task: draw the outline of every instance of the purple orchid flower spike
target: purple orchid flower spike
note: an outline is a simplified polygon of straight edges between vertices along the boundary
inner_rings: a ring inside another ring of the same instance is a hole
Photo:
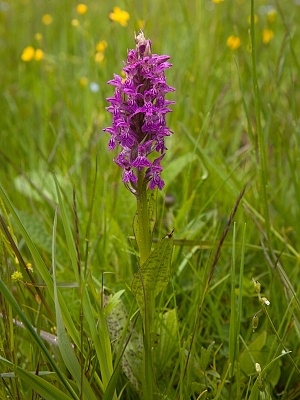
[[[168,62],[169,56],[152,54],[152,45],[150,40],[145,38],[144,34],[141,30],[135,38],[136,48],[128,51],[127,60],[124,67],[125,79],[115,74],[113,79],[107,82],[115,87],[114,96],[106,99],[111,105],[106,108],[112,115],[112,127],[102,129],[111,135],[108,147],[110,151],[120,144],[122,149],[120,153],[113,161],[123,169],[123,176],[122,180],[126,186],[132,193],[137,194],[137,171],[145,168],[144,181],[151,191],[156,187],[161,190],[164,185],[161,175],[163,169],[160,163],[164,156],[167,149],[165,145],[165,137],[173,133],[166,125],[166,114],[172,111],[168,106],[176,102],[165,99],[165,95],[175,89],[167,85],[164,71],[173,65]]]

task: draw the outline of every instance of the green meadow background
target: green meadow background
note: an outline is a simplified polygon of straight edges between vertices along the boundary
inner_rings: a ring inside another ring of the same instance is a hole
[[[114,1],[89,0],[82,6],[71,0],[13,0],[0,2],[0,176],[1,240],[0,399],[142,399],[139,382],[141,325],[139,318],[134,326],[136,304],[130,290],[133,275],[137,270],[137,258],[132,227],[136,204],[134,196],[121,183],[121,169],[112,162],[118,151],[108,152],[109,135],[101,130],[112,125],[106,98],[113,95],[113,87],[105,83],[116,73],[120,75],[128,49],[134,48],[134,33],[143,28],[146,38],[151,38],[153,53],[170,55],[173,67],[166,71],[167,83],[177,89],[167,97],[177,102],[166,119],[174,134],[166,140],[168,151],[163,161],[165,187],[158,196],[158,216],[155,231],[156,241],[174,229],[174,248],[170,283],[157,300],[156,342],[154,379],[158,388],[157,399],[300,399],[300,317],[299,286],[300,278],[300,4],[299,0],[281,1],[248,0]],[[128,346],[134,357],[116,345],[127,328],[137,334]],[[42,331],[60,337],[66,350],[50,342],[49,337],[39,341]],[[245,191],[230,225],[228,219],[244,187]],[[22,321],[26,329],[19,326],[16,320]],[[103,301],[109,304],[105,312]]]

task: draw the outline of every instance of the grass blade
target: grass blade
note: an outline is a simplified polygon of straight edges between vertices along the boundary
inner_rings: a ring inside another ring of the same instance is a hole
[[[49,352],[42,340],[34,328],[31,324],[13,296],[1,278],[0,280],[0,290],[2,295],[10,305],[24,325],[29,333],[30,333],[34,341],[45,356],[55,372],[56,372],[62,383],[70,393],[73,399],[77,400],[78,399],[72,388],[65,377],[60,370],[51,354]]]
[[[113,373],[113,369],[111,349],[109,334],[107,328],[105,319],[102,314],[102,310],[98,310],[99,314],[100,327],[97,327],[95,317],[95,313],[93,309],[87,287],[83,282],[78,281],[83,278],[79,276],[76,247],[72,233],[70,223],[60,190],[56,177],[54,177],[55,181],[59,205],[68,248],[75,276],[80,287],[82,287],[82,297],[84,318],[87,320],[90,331],[89,333],[94,344],[99,363],[101,370],[102,381],[101,386],[104,391]],[[64,338],[64,329],[60,332]],[[70,366],[73,365],[70,359]],[[73,372],[77,374],[79,373],[74,370]],[[70,345],[66,344],[70,350]],[[65,357],[69,357],[67,353]]]
[[[16,211],[10,201],[2,187],[0,185],[0,195],[6,207],[12,215],[15,221],[20,232],[26,243],[35,263],[37,269],[45,283],[49,291],[49,294],[53,300],[53,281],[50,273],[34,243],[33,243]],[[68,309],[63,298],[59,295],[60,304],[65,319],[65,323],[73,342],[79,347],[79,337],[78,332],[73,322]]]
[[[41,372],[45,372],[45,375],[49,374],[51,374],[47,371],[40,371],[39,375],[36,375],[35,373],[27,371],[22,368],[18,367],[15,368],[12,363],[0,356],[0,362],[2,362],[5,366],[14,370],[19,378],[20,378],[35,391],[40,395],[46,400],[70,400],[74,397],[69,396],[60,390],[44,379],[39,376],[44,374]]]
[[[58,345],[63,359],[66,366],[75,380],[80,391],[82,387],[83,393],[83,399],[96,400],[96,397],[85,375],[81,373],[81,369],[80,365],[76,356],[72,345],[68,337],[63,320],[62,312],[60,306],[58,296],[58,290],[56,282],[56,273],[55,250],[56,229],[57,221],[57,213],[56,211],[54,221],[53,230],[52,265],[53,272],[54,292],[54,297],[56,316],[57,327]]]

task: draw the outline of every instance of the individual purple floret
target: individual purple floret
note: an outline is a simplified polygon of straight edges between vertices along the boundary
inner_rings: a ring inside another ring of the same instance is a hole
[[[109,150],[113,149],[119,144],[123,149],[113,161],[123,169],[123,176],[122,180],[128,189],[137,195],[137,171],[145,168],[145,180],[151,190],[157,187],[161,190],[165,184],[161,178],[162,167],[160,163],[165,154],[165,137],[173,133],[166,125],[166,114],[172,111],[168,106],[176,102],[165,99],[165,95],[175,89],[167,85],[164,71],[172,66],[167,60],[171,57],[165,55],[151,54],[151,41],[145,39],[142,30],[135,38],[136,50],[129,50],[124,68],[125,79],[115,74],[113,79],[107,82],[115,87],[114,96],[106,99],[111,105],[105,109],[113,115],[111,127],[103,129],[111,135],[108,146]]]

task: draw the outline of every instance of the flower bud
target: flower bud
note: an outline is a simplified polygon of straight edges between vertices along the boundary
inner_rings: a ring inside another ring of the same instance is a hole
[[[257,386],[260,392],[265,392],[265,385],[261,375],[261,367],[259,363],[256,363],[255,366],[255,368],[258,374],[257,382]]]
[[[254,333],[256,329],[257,329],[259,320],[258,315],[257,317],[256,313],[252,319],[252,329]]]
[[[270,305],[270,301],[265,297],[261,297],[260,300],[261,303],[267,306],[269,306]]]
[[[255,366],[255,368],[258,374],[260,375],[261,371],[261,367],[259,363],[256,363]]]
[[[146,40],[144,34],[142,30],[140,30],[138,34],[139,35],[135,35],[136,49],[137,52],[140,57],[149,56],[151,57],[151,41],[149,40],[150,39]]]
[[[256,281],[253,279],[252,279],[254,284],[254,288],[256,292],[256,293],[260,293],[261,291],[261,284],[257,281]]]

